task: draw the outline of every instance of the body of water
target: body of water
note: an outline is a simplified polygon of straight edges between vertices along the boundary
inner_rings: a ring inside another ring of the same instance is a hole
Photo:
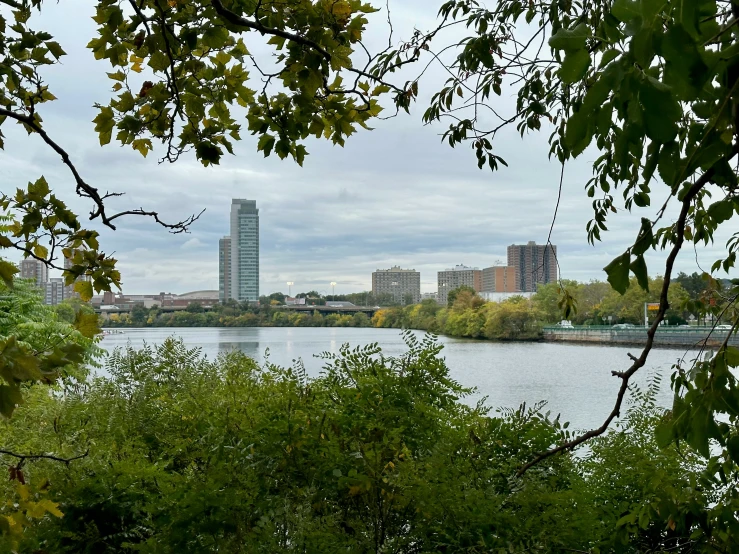
[[[478,389],[467,401],[473,403],[484,396],[493,407],[512,407],[547,400],[549,409],[579,429],[598,426],[612,409],[620,382],[611,372],[624,370],[630,366],[629,352],[637,354],[641,349],[627,347],[554,343],[506,343],[439,337],[451,376],[463,385]],[[309,374],[318,376],[324,361],[313,356],[322,352],[337,352],[343,343],[348,343],[353,347],[378,342],[387,355],[399,355],[406,350],[399,330],[367,328],[148,328],[144,329],[123,329],[120,334],[107,335],[100,344],[107,351],[130,344],[138,348],[145,343],[157,344],[171,336],[180,337],[190,347],[198,347],[210,358],[231,350],[240,350],[261,362],[267,354],[272,363],[288,367],[294,359],[302,358]],[[646,366],[640,370],[633,382],[643,386],[657,371],[663,378],[658,402],[664,406],[671,405],[672,394],[669,385],[672,364],[686,353],[684,349],[660,349],[652,351]]]

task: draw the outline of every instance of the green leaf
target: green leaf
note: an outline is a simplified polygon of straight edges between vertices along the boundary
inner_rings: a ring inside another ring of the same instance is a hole
[[[82,335],[88,338],[94,338],[100,331],[97,314],[93,313],[86,313],[79,311],[76,316],[74,326]]]
[[[577,112],[572,114],[567,122],[565,136],[565,145],[571,150],[573,157],[579,155],[588,145],[592,138],[592,132],[590,129],[590,120],[584,112]]]
[[[591,61],[590,54],[584,49],[567,51],[564,61],[559,70],[559,76],[564,83],[570,84],[575,83],[582,79],[586,73],[590,65]]]
[[[649,280],[648,276],[647,267],[643,255],[640,255],[635,257],[634,261],[630,264],[630,268],[636,277],[639,285],[644,291],[649,292]]]
[[[570,51],[585,49],[587,39],[591,36],[591,31],[589,26],[583,22],[572,29],[559,29],[549,40],[549,44],[552,49]]]
[[[93,294],[92,282],[85,280],[81,280],[74,283],[74,288],[75,292],[79,293],[82,300],[87,302],[92,298]]]
[[[669,92],[659,90],[648,82],[644,82],[639,91],[639,99],[644,108],[643,114],[647,136],[653,140],[663,143],[671,142],[676,136],[678,131],[678,122],[682,115],[682,110],[678,101]]]
[[[732,200],[721,200],[710,205],[707,211],[707,214],[718,223],[722,223],[730,219],[734,214],[734,204]]]
[[[166,54],[160,51],[155,51],[151,56],[148,62],[148,64],[153,70],[158,71],[162,71],[166,70],[170,66],[170,62]]]
[[[7,287],[12,287],[13,283],[13,276],[19,272],[18,268],[13,264],[4,260],[0,260],[0,277]]]
[[[11,417],[13,412],[17,405],[21,404],[23,401],[21,391],[19,385],[0,385],[0,414],[8,418]]]
[[[616,258],[603,269],[607,275],[607,280],[615,290],[621,294],[625,293],[629,286],[629,273],[630,257],[629,253],[625,253]]]
[[[735,435],[728,439],[726,446],[728,454],[735,464],[739,464],[739,436]]]
[[[641,228],[634,245],[633,246],[631,251],[634,256],[641,256],[652,246],[654,237],[651,221],[647,218],[641,218]]]
[[[641,18],[642,12],[639,2],[632,0],[615,0],[611,8],[611,14],[617,19],[622,22],[627,23],[637,18]]]
[[[604,67],[607,65],[621,54],[621,51],[614,49],[610,49],[602,54],[601,59],[598,65],[599,69]]]
[[[45,44],[53,56],[58,60],[64,55],[66,55],[66,53],[58,43],[54,41],[47,41]]]

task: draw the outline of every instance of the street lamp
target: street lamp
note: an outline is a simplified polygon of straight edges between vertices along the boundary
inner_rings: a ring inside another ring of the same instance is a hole
[[[288,296],[291,297],[291,286],[295,283],[291,281],[290,281],[286,283],[288,286]]]
[[[337,283],[335,282],[331,282],[330,284],[332,288],[332,295],[334,298],[335,301],[335,287]]]

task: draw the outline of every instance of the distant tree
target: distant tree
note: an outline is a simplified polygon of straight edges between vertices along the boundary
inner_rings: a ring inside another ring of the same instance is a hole
[[[197,314],[198,313],[203,313],[205,310],[201,304],[197,302],[192,302],[187,305],[185,312]]]
[[[477,296],[477,292],[471,287],[466,285],[461,286],[456,288],[449,292],[447,296],[448,306],[451,307],[454,303],[458,295],[463,292],[467,292],[473,296]]]
[[[147,321],[149,313],[143,304],[136,303],[132,308],[130,314],[130,320],[134,326],[144,326]]]
[[[709,276],[695,272],[689,275],[683,272],[680,272],[675,279],[676,282],[681,284],[692,300],[697,300],[700,296],[709,286]]]
[[[285,301],[286,295],[280,292],[270,293],[269,298],[271,300],[276,300],[278,305],[284,305]]]

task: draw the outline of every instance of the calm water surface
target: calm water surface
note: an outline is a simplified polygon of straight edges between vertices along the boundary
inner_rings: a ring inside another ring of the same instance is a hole
[[[476,387],[477,391],[466,400],[472,404],[485,395],[489,405],[496,407],[516,407],[523,402],[530,404],[547,399],[549,409],[577,428],[598,426],[611,410],[620,382],[610,371],[626,369],[630,364],[627,352],[637,352],[636,348],[544,343],[500,343],[439,337],[452,377],[465,386]],[[128,345],[139,347],[145,343],[158,344],[170,336],[181,337],[189,347],[198,347],[210,358],[231,350],[239,350],[262,362],[267,351],[271,362],[285,367],[300,357],[311,375],[318,375],[324,362],[313,355],[323,352],[337,352],[343,343],[349,343],[352,347],[378,342],[387,355],[398,355],[406,350],[399,331],[394,329],[354,328],[179,328],[149,329],[123,329],[122,334],[107,335],[100,344],[108,351]],[[672,365],[686,350],[658,349],[652,351],[647,366],[638,373],[635,382],[644,386],[651,375],[659,372],[663,378],[659,401],[664,407],[671,404],[669,381]]]

